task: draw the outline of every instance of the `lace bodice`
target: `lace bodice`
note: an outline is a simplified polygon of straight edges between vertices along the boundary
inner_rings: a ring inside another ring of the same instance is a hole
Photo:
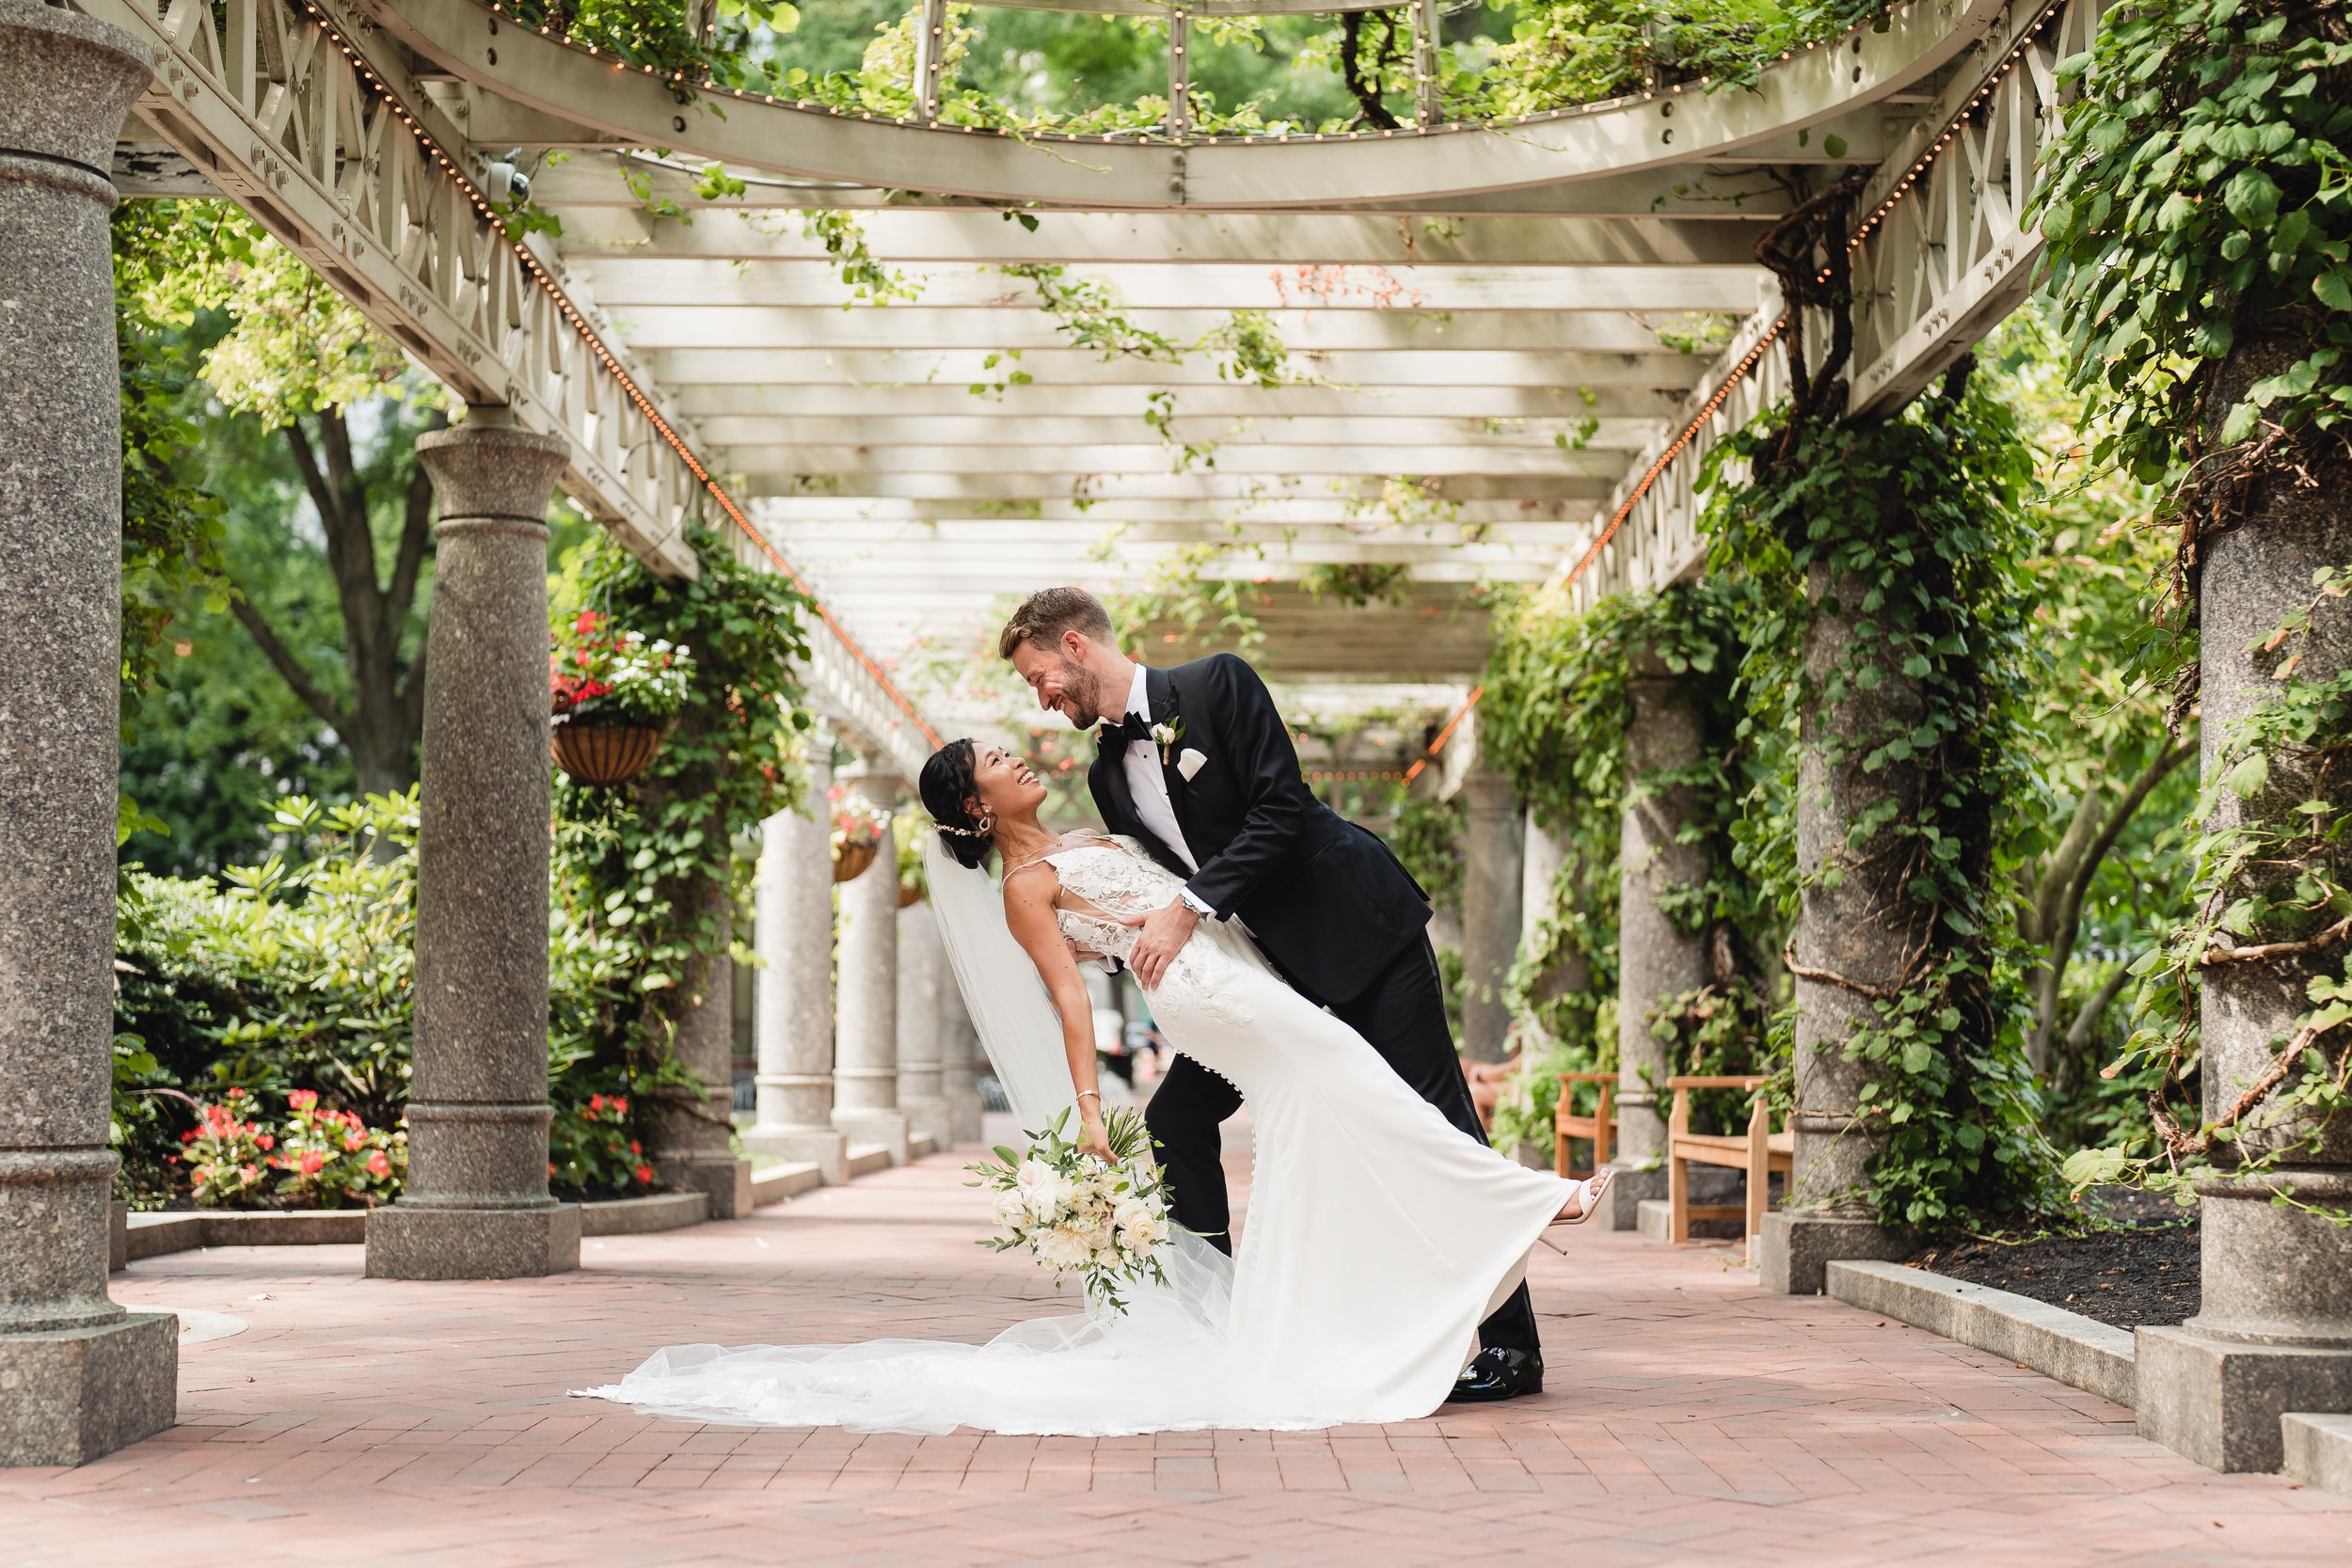
[[[1117,920],[1143,915],[1178,900],[1183,883],[1151,858],[1139,843],[1126,834],[1075,841],[1043,857],[1054,866],[1060,880],[1061,899],[1055,911],[1059,929],[1083,948],[1126,961],[1139,932]],[[1169,968],[1154,999],[1154,1006],[1192,1000],[1229,1022],[1247,1022],[1247,1015],[1223,1001],[1225,969],[1234,961],[1220,949],[1204,921]]]

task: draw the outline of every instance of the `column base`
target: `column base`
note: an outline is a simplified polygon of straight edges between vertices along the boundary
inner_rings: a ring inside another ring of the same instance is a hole
[[[740,1142],[748,1151],[775,1157],[786,1162],[817,1164],[820,1181],[826,1185],[844,1185],[849,1180],[846,1134],[828,1127],[786,1126],[770,1128],[755,1127],[740,1133]]]
[[[664,1162],[659,1167],[662,1180],[672,1190],[701,1191],[709,1197],[708,1217],[713,1220],[731,1219],[750,1214],[754,1207],[752,1162],[727,1153]]]
[[[980,1142],[983,1136],[984,1100],[977,1091],[950,1092],[947,1098],[949,1136],[953,1144],[972,1144]]]
[[[78,1465],[110,1453],[175,1424],[179,1322],[173,1314],[135,1313],[91,1328],[47,1333],[0,1334],[0,1466]]]
[[[936,1147],[946,1148],[952,1141],[949,1129],[949,1107],[946,1100],[942,1097],[901,1101],[900,1110],[908,1120],[911,1135],[928,1134],[933,1139]]]
[[[2209,1338],[2184,1327],[2138,1328],[2135,1338],[2136,1424],[2137,1433],[2211,1469],[2228,1472],[2275,1472],[2285,1463],[2280,1416],[2290,1412],[2338,1413],[2352,1411],[2352,1350],[2267,1346]]]
[[[1778,1294],[1818,1295],[1825,1290],[1827,1262],[1836,1259],[1900,1261],[1915,1250],[1913,1239],[1866,1220],[1772,1211],[1763,1216],[1761,1234],[1754,1244],[1764,1290]]]
[[[543,1208],[511,1210],[434,1209],[397,1203],[367,1212],[365,1274],[367,1277],[421,1280],[489,1279],[542,1276],[577,1270],[580,1265],[581,1217],[577,1204],[555,1204]]]
[[[910,1128],[907,1117],[898,1110],[836,1110],[834,1115],[834,1126],[843,1133],[850,1144],[879,1145],[886,1149],[892,1165],[903,1165],[910,1161]]]
[[[1603,1211],[1599,1217],[1611,1230],[1630,1231],[1639,1228],[1639,1205],[1645,1200],[1660,1200],[1667,1197],[1667,1172],[1662,1168],[1631,1168],[1613,1163],[1612,1169],[1616,1173],[1602,1199]]]

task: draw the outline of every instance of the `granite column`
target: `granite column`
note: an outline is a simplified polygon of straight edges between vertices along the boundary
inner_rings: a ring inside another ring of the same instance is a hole
[[[846,1137],[833,1123],[834,1090],[834,893],[830,827],[825,807],[833,782],[829,742],[819,737],[808,771],[806,813],[782,812],[765,823],[756,896],[755,944],[763,962],[755,978],[756,1073],[755,1126],[743,1134],[744,1146],[755,1152],[818,1165],[820,1180],[836,1185],[848,1181]]]
[[[881,1145],[895,1164],[904,1164],[909,1156],[909,1121],[898,1104],[898,881],[889,849],[889,824],[884,821],[883,851],[861,876],[839,886],[841,924],[838,969],[838,1006],[834,1124],[855,1145]],[[903,784],[895,774],[867,763],[844,771],[844,792],[862,798],[884,814],[895,811]]]

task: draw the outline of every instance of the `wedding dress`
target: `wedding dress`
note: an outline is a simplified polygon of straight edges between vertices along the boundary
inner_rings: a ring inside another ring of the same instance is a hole
[[[1179,1231],[1164,1257],[1170,1283],[1131,1290],[1127,1315],[1104,1309],[1018,1323],[983,1345],[892,1339],[850,1346],[670,1346],[596,1396],[692,1419],[940,1433],[961,1426],[1017,1434],[1117,1435],[1200,1428],[1293,1430],[1422,1418],[1444,1402],[1486,1314],[1517,1285],[1539,1233],[1576,1193],[1575,1185],[1512,1163],[1462,1133],[1407,1086],[1358,1033],[1282,983],[1236,930],[1204,920],[1150,996],[1156,1023],[1175,1050],[1231,1081],[1251,1110],[1257,1156],[1245,1224],[1233,1259]],[[1048,855],[1062,880],[1057,920],[1079,945],[1124,959],[1138,932],[1110,917],[1140,915],[1175,901],[1181,884],[1129,839],[1090,838]],[[1025,1126],[1035,1130],[1073,1099],[1065,1068],[1051,1088],[1047,1064],[1060,1062],[1059,1035],[1016,1040],[976,1004],[982,1037],[1006,1080]],[[945,914],[959,977],[970,996],[991,982]],[[934,901],[958,876],[990,883],[932,855]],[[1006,933],[992,960],[1021,952]]]

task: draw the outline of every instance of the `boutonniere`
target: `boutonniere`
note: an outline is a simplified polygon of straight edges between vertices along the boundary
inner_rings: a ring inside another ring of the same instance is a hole
[[[1185,733],[1181,716],[1173,716],[1168,721],[1152,724],[1150,732],[1153,740],[1158,745],[1164,768],[1168,764],[1173,750]]]

